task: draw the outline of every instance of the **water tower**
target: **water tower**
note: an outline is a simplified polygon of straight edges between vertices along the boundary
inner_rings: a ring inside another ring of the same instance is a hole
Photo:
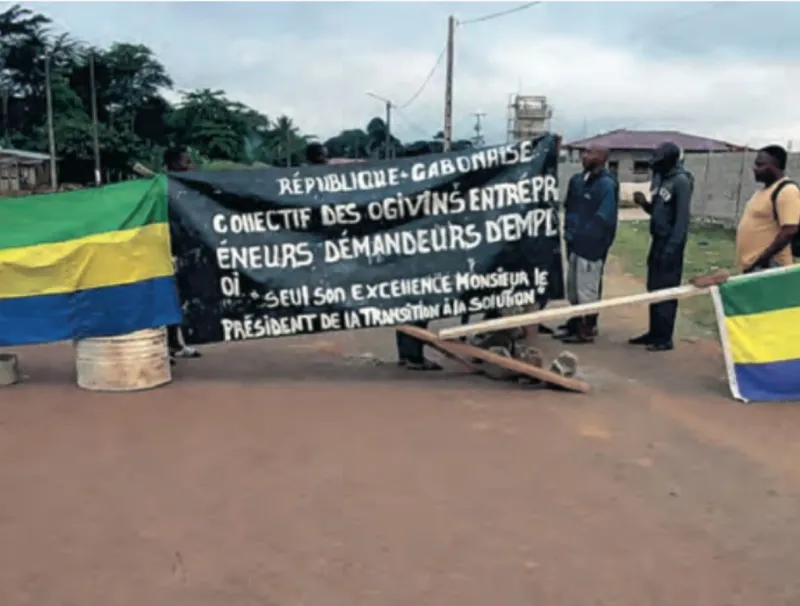
[[[546,96],[534,95],[517,95],[510,95],[508,110],[508,123],[507,142],[532,139],[544,133],[549,132],[553,109],[547,102]]]

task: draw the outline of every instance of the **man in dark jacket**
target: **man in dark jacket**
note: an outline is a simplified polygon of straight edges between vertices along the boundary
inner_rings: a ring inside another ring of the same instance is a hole
[[[643,194],[639,192],[634,194],[634,202],[643,208],[651,217],[650,223],[651,245],[647,261],[647,289],[652,291],[679,286],[682,279],[684,256],[690,221],[690,207],[694,181],[693,177],[683,166],[681,149],[674,143],[668,142],[660,145],[655,149],[652,160],[653,179],[651,189],[651,201],[647,202]],[[649,331],[628,341],[633,345],[645,345],[649,351],[668,351],[674,349],[673,338],[678,303],[676,299],[650,305],[649,314]]]
[[[565,204],[565,237],[568,259],[567,294],[570,303],[576,305],[600,300],[602,293],[602,280],[605,263],[616,234],[618,215],[618,182],[605,167],[608,157],[608,150],[601,148],[590,148],[585,151],[582,159],[584,172],[576,174],[570,179]],[[594,340],[597,326],[597,313],[570,319],[562,331],[554,335],[566,343],[589,343]]]
[[[182,341],[180,327],[179,325],[172,325],[167,327],[167,338],[171,364],[175,364],[175,358],[196,358],[201,357],[201,353],[195,349],[184,345]],[[167,172],[186,172],[194,169],[191,157],[187,150],[181,147],[174,147],[167,150],[164,155],[164,164]]]

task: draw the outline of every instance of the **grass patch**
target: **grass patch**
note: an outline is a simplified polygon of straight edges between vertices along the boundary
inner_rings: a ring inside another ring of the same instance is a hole
[[[684,276],[688,277],[712,271],[719,268],[733,268],[735,259],[735,231],[718,225],[703,223],[692,223],[685,253]],[[642,279],[646,278],[646,262],[650,244],[649,221],[626,221],[620,222],[615,242],[611,253],[620,260],[625,270]],[[716,318],[711,298],[706,296],[701,296],[681,301],[680,306],[681,314],[692,322],[699,331],[688,328],[687,333],[699,332],[703,336],[716,335]]]

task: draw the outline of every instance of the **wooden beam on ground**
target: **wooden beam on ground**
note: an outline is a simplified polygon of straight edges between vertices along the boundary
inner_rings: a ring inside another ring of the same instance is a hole
[[[730,280],[751,279],[753,274],[731,277],[727,271],[721,270],[710,274],[696,277],[692,279],[693,284],[599,301],[578,305],[547,309],[525,314],[500,318],[441,330],[438,336],[442,339],[454,339],[464,336],[524,326],[597,313],[609,309],[631,305],[656,303],[664,301],[684,299],[708,293],[711,287]],[[789,270],[792,266],[767,270],[756,275],[761,277],[767,274],[779,273]]]
[[[550,385],[556,385],[573,392],[586,393],[590,390],[589,384],[582,380],[572,377],[565,377],[557,373],[488,351],[484,349],[459,342],[443,341],[434,333],[417,327],[404,325],[395,328],[400,332],[419,340],[451,359],[455,360],[474,372],[482,372],[481,368],[470,360],[479,359],[487,363],[502,367],[512,372],[529,377]]]
[[[396,330],[422,342],[446,357],[458,363],[471,372],[477,373],[483,371],[480,367],[472,362],[470,356],[463,356],[454,350],[452,342],[446,342],[441,340],[436,334],[424,329],[415,326],[405,325],[396,327]]]

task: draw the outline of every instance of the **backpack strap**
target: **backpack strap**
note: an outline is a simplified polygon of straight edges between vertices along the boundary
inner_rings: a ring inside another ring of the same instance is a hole
[[[800,185],[792,180],[787,179],[778,184],[778,185],[773,191],[771,195],[771,201],[772,205],[773,215],[776,221],[779,221],[779,218],[777,206],[777,202],[778,196],[784,187],[788,185],[793,185],[799,189],[800,189]]]

